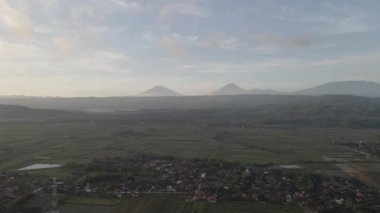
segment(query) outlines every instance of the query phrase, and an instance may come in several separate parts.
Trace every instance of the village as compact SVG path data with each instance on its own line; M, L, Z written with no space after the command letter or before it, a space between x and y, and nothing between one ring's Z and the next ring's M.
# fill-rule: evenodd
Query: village
M374 143L362 141L357 141L359 142L351 143L342 143L343 146L351 150L365 154L365 155L369 156L371 155L376 157L380 157L380 144L378 143Z
M62 168L70 172L70 174L54 180L54 189L57 189L60 203L64 202L64 198L70 196L127 199L132 199L150 193L173 193L184 194L186 198L185 202L206 202L213 203L227 201L243 201L262 202L276 204L298 204L308 212L344 212L348 209L355 209L365 212L376 212L380 210L380 194L379 190L368 188L355 179L338 176L322 176L318 174L303 171L299 169L286 169L270 166L248 166L240 164L215 160L181 159L170 157L159 157L140 154L133 157L125 158L111 158L97 159L88 163L79 164L71 163ZM31 175L14 173L1 175L0 204L4 208L14 201L14 197L23 197L16 202L18 207L20 204L34 206L37 202L41 209L48 210L51 206L52 198L50 194L52 189L52 179L48 177L38 178Z

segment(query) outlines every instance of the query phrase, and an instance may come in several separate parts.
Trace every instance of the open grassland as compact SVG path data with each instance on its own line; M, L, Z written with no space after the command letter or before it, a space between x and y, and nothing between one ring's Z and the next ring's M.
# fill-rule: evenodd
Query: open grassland
M67 204L87 205L91 205L106 206L114 206L119 204L120 202L120 200L116 199L95 198L87 197L70 197L64 202Z
M165 213L169 212L176 213L249 213L253 212L268 213L283 213L290 212L295 213L304 211L300 207L292 205L274 205L262 203L244 202L241 201L231 202L209 203L205 202L185 202L185 196L180 194L159 193L157 194L144 194L140 197L121 200L100 199L92 198L71 198L66 201L65 204L60 207L60 211L64 213L142 213L140 212L149 213Z
M200 126L150 125L134 125L108 124L92 122L79 123L65 122L56 123L52 122L47 122L21 123L0 123L0 170L8 170L17 169L33 163L62 163L87 161L108 156L124 156L139 152L144 152L159 155L168 155L186 158L209 158L246 163L298 163L316 161L368 162L379 160L372 157L368 158L364 155L346 149L336 143L345 142L356 142L361 140L375 142L380 142L380 132L374 130L332 129L265 129L209 128Z
M59 211L62 213L108 213L111 211L112 207L108 206L104 206L88 205L67 204L66 204L61 207L60 207Z
M126 212L131 213L137 213L141 212L148 213L164 213L168 212L179 213L243 213L254 212L269 213L292 212L302 212L300 208L296 206L275 206L268 204L248 202L224 202L218 203L196 202L185 202L184 196L176 194L151 194L149 195L143 195L142 197L125 200L123 204L116 208L111 211L111 213L122 213Z
M121 200L119 205L115 203L112 205L99 205L99 202L90 199L83 203L72 203L68 202L60 207L60 212L67 213L122 213L126 212L131 213L165 213L169 212L176 213L239 213L257 212L264 213L277 213L290 212L295 213L304 211L300 207L292 205L286 206L274 205L261 203L245 202L238 201L234 202L206 203L208 202L185 202L185 197L182 195L165 193L167 194L145 194L141 197ZM114 202L110 200L106 203L108 204ZM89 204L93 201L96 203Z

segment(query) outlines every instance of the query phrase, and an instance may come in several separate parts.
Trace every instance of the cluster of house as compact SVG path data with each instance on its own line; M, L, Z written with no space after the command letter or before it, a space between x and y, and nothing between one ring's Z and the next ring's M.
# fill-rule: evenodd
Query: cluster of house
M12 176L4 175L6 174L1 174L0 177L0 203L3 203L10 199L14 197L15 191L17 191L17 186L8 184L8 183L12 182L15 178Z
M209 202L210 203L216 203L217 201L217 195L214 193L212 193L208 192L208 191L205 184L207 174L206 173L202 173L200 176L200 179L194 184L196 184L196 188L192 193L188 193L187 197L186 198L186 202L205 201Z
M39 195L43 193L43 189L47 189L51 182L50 178L46 177L47 178L42 178L30 175L28 173L11 172L7 173L2 173L0 176L0 212L6 212L6 207L11 207L13 211L11 212L23 212L23 209L18 208L21 204L21 203L26 205L33 199L38 196L32 196L35 195Z
M363 153L363 154L375 156L380 157L380 143L373 143L369 142L359 141L360 142L352 143L344 143L340 144L351 150Z
M11 201L11 200L15 198L15 190L17 190L13 187L3 187L5 188L0 188L0 211L1 213L2 206L7 203Z
M213 203L221 201L243 201L264 202L276 204L298 204L311 211L322 212L326 210L337 210L344 211L348 209L355 209L364 212L375 212L380 209L380 194L379 190L369 188L363 185L357 180L346 177L327 177L304 171L297 171L268 167L248 166L236 163L212 160L187 159L187 160L169 157L159 157L142 155L126 158L110 158L98 159L91 162L80 164L70 164L65 169L71 171L71 175L62 177L56 186L59 194L64 195L129 198L141 196L146 193L184 193L187 202L205 202ZM7 192L10 198L15 191L10 187L22 187L22 182L15 182L11 185L6 181L0 187L0 203ZM28 189L32 194L34 190L48 188L51 182L44 181L33 183Z
M186 193L186 202L206 201L212 203L225 200L248 200L258 202L266 202L276 204L293 203L302 205L306 209L320 211L328 209L342 209L346 208L370 210L379 208L380 194L378 190L369 189L358 181L347 177L325 177L307 172L292 171L270 167L258 167L252 166L248 167L240 164L211 160L198 160L194 159L188 160L167 157L163 158L142 155L131 158L117 158L99 159L87 164L77 165L76 169L86 171L86 177L76 186L85 190L90 182L98 191L87 190L87 193L98 194L101 190L103 195L122 197L134 197L146 193ZM88 175L92 173L101 175L94 176Z

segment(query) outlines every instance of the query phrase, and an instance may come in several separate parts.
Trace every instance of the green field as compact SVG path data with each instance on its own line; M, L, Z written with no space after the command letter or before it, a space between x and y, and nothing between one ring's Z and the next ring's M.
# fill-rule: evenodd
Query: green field
M120 202L120 200L116 199L95 198L87 197L70 197L64 202L67 204L85 205L89 205L106 206L114 206L119 204Z
M79 202L75 205L70 201L61 207L60 211L64 213L119 213L165 213L169 212L176 213L250 213L254 212L267 213L293 212L291 213L304 212L297 206L275 206L270 204L247 202L229 202L215 203L213 204L205 202L185 202L185 196L178 194L169 194L146 194L138 198L131 198L120 201L120 204L113 203L113 205L98 205L102 202L110 204L108 199L97 199L82 200L83 203Z
M60 207L59 211L62 213L107 213L111 211L112 207L106 206L85 205L70 204L66 204L61 207Z
M96 122L4 122L0 124L0 171L15 170L34 163L77 163L90 161L97 158L135 155L138 151L157 155L174 156L182 158L207 158L251 164L307 164L303 167L308 167L313 163L323 163L317 168L312 168L326 174L339 175L343 174L357 177L372 186L380 186L380 177L378 171L379 159L372 156L368 158L363 154L351 151L338 144L347 142L368 141L376 142L380 140L380 131L368 129L353 129L293 128L289 129L261 128L244 129L240 128L214 128L191 125L128 125ZM62 169L48 169L29 171L30 174L42 174L48 176L61 176L66 175L68 171ZM347 172L333 165L336 163L355 164L363 165L360 172ZM370 169L375 165L376 169Z
M98 158L122 156L133 156L140 152L156 155L186 158L216 159L247 164L300 164L303 168L326 175L343 175L352 176L371 186L380 187L379 159L373 156L368 157L364 154L350 150L339 144L363 141L380 142L380 132L374 129L314 128L236 128L210 127L206 125L169 124L155 125L146 122L139 124L126 124L122 122L109 122L102 120L91 122L55 122L51 121L39 122L0 122L0 171L12 171L34 163L58 163L62 164L88 162ZM184 195L180 194L144 194L140 198L120 199L108 199L73 197L68 197L60 208L62 213L137 213L141 212L154 213L178 212L189 213L231 213L266 212L270 213L291 212L304 212L297 206L282 206L262 203L222 201L215 204L204 202L185 202ZM67 167L52 169L45 169L21 172L33 175L56 176L64 176L71 173Z
M211 204L206 202L184 202L184 197L179 195L172 194L167 195L159 194L157 195L146 195L140 198L127 200L125 202L123 205L113 210L111 213L120 213L124 212L133 213L137 213L141 212L148 213L163 213L167 212L180 213L236 213L261 212L265 213L282 212L302 212L298 207L294 206L275 206L268 204L257 203L247 202L227 202Z
M378 141L380 137L380 132L374 130L332 129L240 129L208 128L193 126L184 126L116 125L89 122L83 123L62 122L58 123L50 122L39 122L35 123L0 123L0 156L1 160L0 170L12 170L34 163L57 163L80 162L108 156L124 156L139 152L144 152L159 155L170 155L185 158L211 158L244 163L296 163L312 161L325 161L337 159L342 159L347 162L354 161L379 161L375 158L365 159L365 156L348 150L332 142L355 142L361 140ZM137 135L119 135L127 131L134 131ZM46 157L41 159L35 157Z

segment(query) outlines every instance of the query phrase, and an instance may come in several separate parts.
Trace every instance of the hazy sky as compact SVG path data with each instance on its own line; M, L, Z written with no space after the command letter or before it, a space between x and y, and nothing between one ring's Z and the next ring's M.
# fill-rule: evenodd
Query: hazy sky
M181 93L190 94L207 93L227 83L234 82L245 88L274 89L289 91L330 81L351 80L363 80L380 81L380 0L171 0L30 0L0 0L0 75L1 95L86 96L129 95L137 94L148 88L159 84L167 86Z

